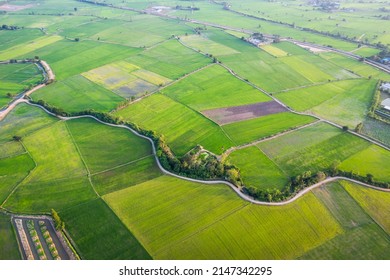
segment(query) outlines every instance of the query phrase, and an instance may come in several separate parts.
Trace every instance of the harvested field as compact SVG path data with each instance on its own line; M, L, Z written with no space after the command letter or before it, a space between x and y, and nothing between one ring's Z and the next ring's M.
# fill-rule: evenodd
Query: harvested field
M287 109L275 101L271 101L269 102L264 102L247 105L232 107L209 110L206 110L202 112L204 115L221 125L255 118L287 111Z

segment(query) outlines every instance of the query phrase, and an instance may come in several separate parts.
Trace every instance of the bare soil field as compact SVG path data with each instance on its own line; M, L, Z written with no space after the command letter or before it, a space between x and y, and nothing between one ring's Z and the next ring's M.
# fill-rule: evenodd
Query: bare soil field
M247 105L232 107L215 109L202 111L202 115L203 114L214 121L221 125L223 125L235 122L246 120L268 115L287 111L287 109L278 103L274 101L269 102L264 102Z

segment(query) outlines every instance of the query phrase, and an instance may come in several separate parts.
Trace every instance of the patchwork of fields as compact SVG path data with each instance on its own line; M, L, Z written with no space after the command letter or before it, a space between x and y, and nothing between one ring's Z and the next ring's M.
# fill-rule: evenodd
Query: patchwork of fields
M0 78L1 82L0 87L0 109L5 105L12 101L12 98L21 92L35 85L40 83L43 79L41 72L37 67L37 66L31 63L27 63L25 64L0 64Z
M307 50L287 38L326 45L367 57L378 54L380 50L363 44L365 37L369 43L388 39L372 27L372 19L363 18L367 34L357 34L350 29L359 27L346 12L347 21L340 20L338 12L330 15L340 25L330 31L361 37L360 45L270 21L281 15L279 9L263 10L280 3L232 0L230 10L215 2L197 1L193 3L199 10L188 11L174 8L177 1L165 0L159 16L154 4L140 1L106 0L108 6L65 0L15 1L16 10L0 14L3 23L0 32L0 60L35 58L47 61L57 79L32 93L31 98L35 102L42 100L47 106L71 115L86 111L110 123L121 124L128 122L138 131L153 134L156 151L149 141L125 129L101 123L87 116L58 118L31 104L19 103L0 122L0 259L22 259L11 219L14 214L46 214L55 209L65 223L68 235L81 259L390 259L390 193L372 189L343 180L323 185L284 205L258 205L241 198L228 185L186 180L183 176L198 178L215 178L233 182L245 192L249 189L265 193L292 191L294 177L306 174L321 177L321 172L334 170L364 177L368 183L390 184L390 150L375 143L376 139L388 147L389 125L370 116L375 92L381 81L390 81L390 75L362 62L334 52ZM42 71L33 63L0 63L0 110L25 90L43 81ZM293 25L329 30L329 19L310 10ZM279 35L274 41L256 47L246 41L251 32ZM294 13L303 11L298 2L284 7ZM350 133L357 125L371 140ZM155 161L158 157L165 168L179 176L168 175ZM213 177L202 177L205 170L211 174L224 174ZM208 23L223 25L224 29L212 27ZM113 8L108 4L137 10Z

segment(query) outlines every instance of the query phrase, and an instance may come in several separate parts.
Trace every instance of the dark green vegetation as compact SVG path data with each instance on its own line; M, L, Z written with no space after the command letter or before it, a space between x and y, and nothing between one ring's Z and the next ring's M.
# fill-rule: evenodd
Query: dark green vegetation
M256 198L265 201L280 201L329 176L342 175L382 187L389 188L390 152L347 132L356 129L387 144L388 126L378 120L370 120L375 89L380 79L390 80L389 75L364 63L334 52L320 52L315 48L307 49L277 36L258 47L246 41L252 32L278 35L334 47L367 57L378 54L382 58L387 51L373 48L373 43L385 50L388 39L385 29L388 20L377 17L381 7L378 3L341 2L341 7L329 13L300 0L295 2L231 1L225 6L217 1L195 1L193 11L177 8L177 1L167 0L157 2L108 0L100 4L66 0L11 1L11 5L33 4L18 11L1 13L0 52L0 60L31 58L46 60L56 75L56 81L33 93L32 101L61 116L92 115L106 123L124 125L151 139L157 147L155 156L150 142L125 129L105 125L87 117L69 120L55 118L38 108L23 104L17 106L0 124L0 207L18 213L50 213L54 208L60 218L59 229L65 228L82 259L308 259L389 258L389 194L342 182L319 188L284 206L259 206L243 200L225 185L200 184L165 175L157 166L156 156L164 168L179 175L205 180L219 179L232 182ZM12 91L4 105L14 95L42 78L32 65L24 69L25 64L6 65L0 64L0 83ZM17 250L8 217L0 216L0 258L18 258ZM314 124L316 116L336 123L345 129L340 129L323 121ZM209 26L207 22L226 26L228 30ZM196 19L206 24L196 24L187 20ZM282 101L288 108L277 103L273 98Z
M11 224L11 217L0 212L0 249L1 247L0 254L0 260L16 260L21 259L20 252L19 254L18 246L14 229Z
M61 212L69 233L75 243L76 247L82 258L87 259L150 259L149 255L130 232L126 228L118 218L101 199L97 199L71 208Z

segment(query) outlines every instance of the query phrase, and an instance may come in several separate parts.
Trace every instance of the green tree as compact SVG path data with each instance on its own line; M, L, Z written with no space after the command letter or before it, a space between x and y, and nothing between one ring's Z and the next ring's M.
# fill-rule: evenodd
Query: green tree
M53 217L55 228L57 231L61 231L64 230L65 226L65 224L61 219L58 214L53 208L51 211L52 218Z

